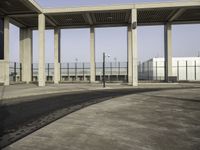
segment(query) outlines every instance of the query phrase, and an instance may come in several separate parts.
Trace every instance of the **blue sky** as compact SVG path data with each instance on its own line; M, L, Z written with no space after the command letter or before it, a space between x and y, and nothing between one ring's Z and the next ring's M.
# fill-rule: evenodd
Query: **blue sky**
M102 61L102 53L105 52L112 56L109 61L114 61L114 57L119 61L127 61L127 27L113 28L96 28L96 61ZM61 31L61 62L74 62L77 57L79 62L89 62L90 58L90 50L89 29L69 29ZM173 56L179 57L186 56L197 56L200 51L200 24L194 25L173 25ZM139 60L142 61L149 59L153 57L162 57L164 53L164 30L163 26L149 26L147 27L138 27L138 46ZM148 0L144 1L134 0L81 0L37 0L38 3L43 7L73 7L93 5L105 5L118 4L140 2L152 2L157 0ZM11 50L10 55L11 61L19 61L19 29L11 24L11 38L10 42ZM54 52L54 47L53 30L47 30L46 33L46 62L50 63L53 62ZM38 63L38 35L37 31L33 31L33 61ZM164 0L158 0L161 1L166 1Z

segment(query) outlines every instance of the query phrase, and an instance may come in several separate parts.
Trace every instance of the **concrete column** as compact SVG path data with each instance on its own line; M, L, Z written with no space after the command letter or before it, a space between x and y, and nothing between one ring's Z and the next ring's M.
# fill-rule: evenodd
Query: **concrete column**
M20 61L22 65L22 81L27 82L25 83L30 83L32 79L32 68L31 70L32 62L32 30L30 29L25 28L21 28L20 31Z
M90 29L90 82L93 83L95 82L96 75L96 71L95 58L95 29L96 28L92 27Z
M132 65L133 69L132 70L133 74L132 75L132 82L133 84L131 85L136 86L138 86L138 55L137 40L137 11L136 9L132 9L131 25L132 31L132 54L133 58L132 61L133 59Z
M132 28L131 27L133 26L129 25L128 27L128 31L127 34L128 32L127 37L128 35L127 39L128 43L127 41L128 46L127 44L128 50L128 84L130 84L131 85L133 81L133 70L132 72L133 67L132 65L133 63L132 45Z
M168 83L168 80L169 76L172 76L172 54L173 56L172 51L172 28L171 23L170 25L169 23L165 25L164 30L164 37L165 53L165 79Z
M54 83L57 84L59 83L60 79L60 29L58 28L57 27L54 31Z
M9 50L10 52L9 42L10 38L9 37L9 17L5 16L7 17L4 17L4 85L9 85L10 80L9 77Z
M39 68L38 73L38 85L41 86L45 86L45 80L46 82L45 77L45 15L43 14L39 14L38 19L38 24L39 40L39 63L38 70Z

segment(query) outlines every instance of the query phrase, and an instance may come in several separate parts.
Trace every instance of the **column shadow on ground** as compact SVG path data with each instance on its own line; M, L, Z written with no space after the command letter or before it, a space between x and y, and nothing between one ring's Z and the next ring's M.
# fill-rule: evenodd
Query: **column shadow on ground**
M156 91L165 90L167 89L154 88L150 89L151 88L143 89L135 89L132 88L128 89L123 89L107 90L89 91L76 93L66 94L55 94L43 96L37 96L18 99L18 103L1 104L0 109L0 148L5 147L22 138L47 125L73 112L94 104L98 103L117 97L133 94ZM28 101L24 101L20 102L21 99L28 99Z

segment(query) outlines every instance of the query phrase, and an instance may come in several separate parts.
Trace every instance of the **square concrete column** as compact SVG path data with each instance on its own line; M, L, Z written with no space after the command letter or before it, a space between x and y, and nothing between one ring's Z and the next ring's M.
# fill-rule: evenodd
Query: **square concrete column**
M172 54L173 56L172 51L172 27L170 23L169 23L165 25L164 30L164 38L165 54L165 79L168 83L169 80L168 80L171 75L172 77Z
M43 14L39 14L38 19L38 24L39 40L39 63L38 70L39 68L38 73L38 85L41 86L45 86L45 80L46 82L45 78L46 74L45 76L45 15Z
M127 29L127 40L128 54L128 84L130 84L131 86L133 79L132 81L133 77L133 70L132 72L133 67L132 65L133 63L132 45L132 27L130 24Z
M95 82L96 75L96 71L95 56L95 29L96 28L92 27L90 29L90 82L93 83Z
M5 16L7 17L4 17L4 85L8 85L10 84L9 73L9 53L10 49L9 44L10 37L9 36L9 17Z
M137 40L137 11L136 9L132 9L131 25L132 31L132 55L133 59L131 60L133 60L132 65L132 85L134 86L138 86L138 55Z
M55 28L54 33L54 83L57 84L59 83L60 79L60 30L59 28Z
M22 65L22 81L27 82L25 83L30 83L32 80L32 30L30 29L25 28L21 28L20 31L20 61Z

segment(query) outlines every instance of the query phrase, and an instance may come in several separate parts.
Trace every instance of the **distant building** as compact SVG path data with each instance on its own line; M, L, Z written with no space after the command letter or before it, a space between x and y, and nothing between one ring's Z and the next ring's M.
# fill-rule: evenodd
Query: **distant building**
M173 76L177 76L177 80L181 81L200 81L200 57L175 57L172 59L173 71ZM139 79L142 80L164 80L164 58L153 58L141 64L139 64Z

